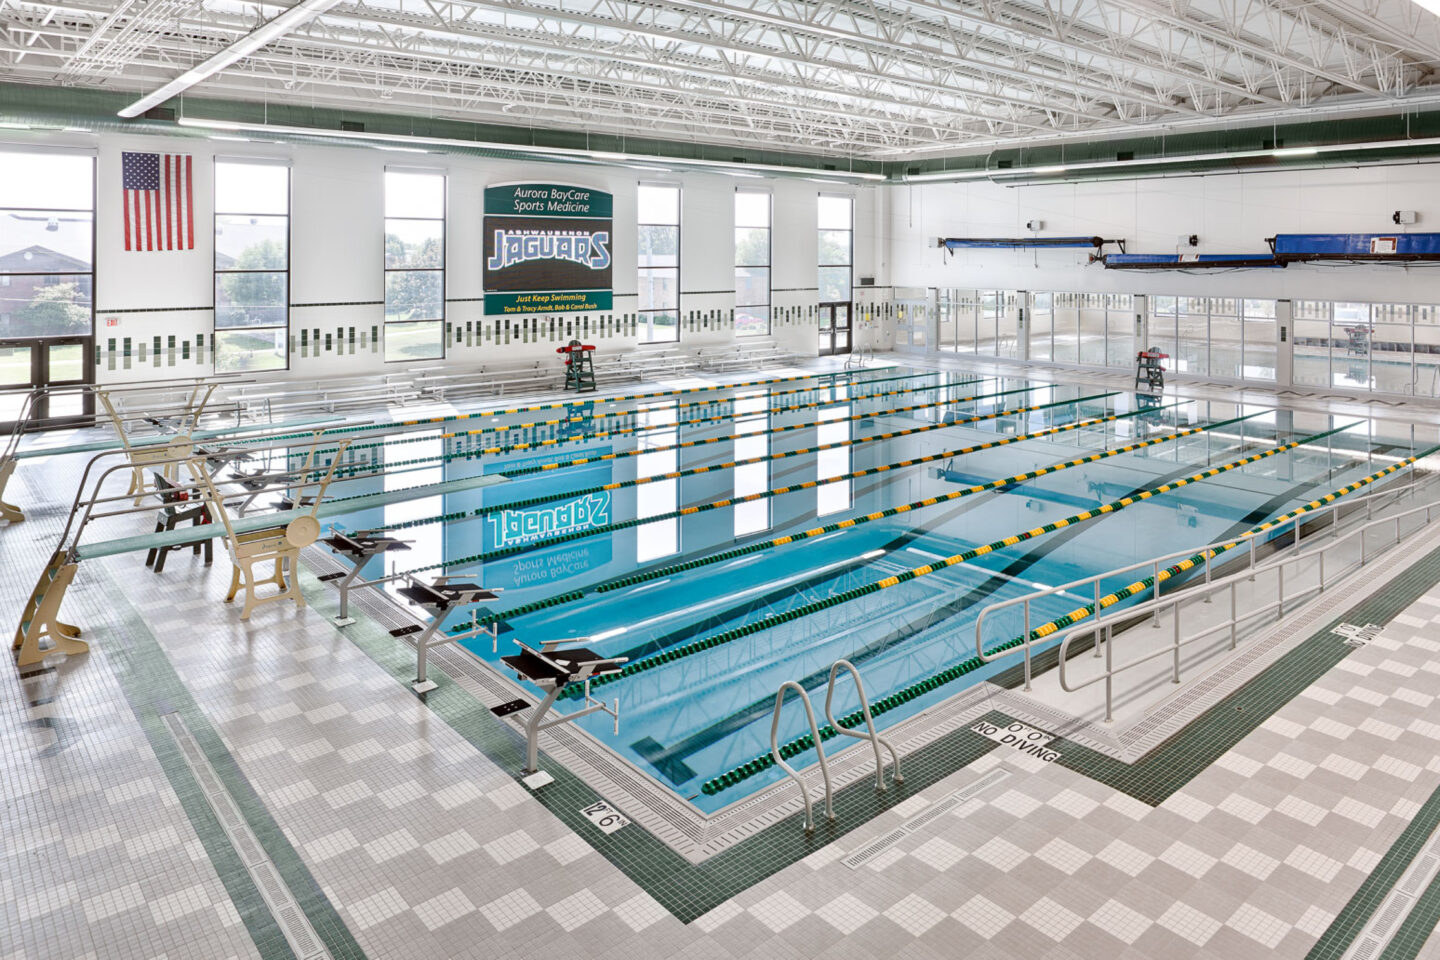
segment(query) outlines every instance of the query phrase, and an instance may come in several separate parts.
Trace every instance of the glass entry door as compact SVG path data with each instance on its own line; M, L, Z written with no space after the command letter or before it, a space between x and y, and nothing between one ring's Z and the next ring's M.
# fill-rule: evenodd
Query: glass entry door
M924 300L903 299L895 301L896 321L896 331L895 346L897 350L911 348L922 351L927 347L929 320L929 303Z
M818 355L825 356L851 353L851 320L852 304L847 302L819 304Z
M39 387L65 388L93 382L93 338L85 336L0 339L0 432L11 432L30 391ZM43 394L29 410L34 428L50 428L88 423L94 412L93 394L89 391L57 389L52 393Z

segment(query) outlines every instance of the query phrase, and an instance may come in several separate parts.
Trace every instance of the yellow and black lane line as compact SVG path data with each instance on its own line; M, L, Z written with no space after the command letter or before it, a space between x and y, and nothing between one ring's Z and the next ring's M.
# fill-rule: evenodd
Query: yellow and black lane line
M564 401L508 408L501 408L427 418L416 418L379 425L373 424L330 428L321 432L321 436L337 436L362 431L372 431L392 426L420 426L454 421L569 408L578 403L619 403L750 388L809 380L819 380L829 377L847 377L856 375L857 371L845 372L837 371L776 378L770 378L734 383L682 388L664 391L607 397L587 396ZM274 442L278 440L313 438L313 433L301 433L288 437L267 437L264 442ZM895 379L940 375L943 371L924 371ZM858 379L845 382L847 386L872 382L869 380ZM806 389L825 389L824 385ZM237 441L243 443L256 441Z
M747 459L694 467L658 475L608 483L571 491L550 494L389 525L387 529L395 530L484 516L497 511L520 509L553 501L626 488L810 454L825 450L856 446L1009 416L1105 399L1116 394L1110 393L1008 409L947 422L936 423L804 448L771 453ZM755 436L759 434L737 434L667 446L659 446L568 461L556 466L571 466L626 458L659 451ZM505 474L510 477L543 472L547 467L534 467ZM786 430L814 427L813 422L780 428ZM351 497L331 498L328 502L342 502L365 495L356 495ZM861 419L875 415L866 414L846 419ZM419 485L412 489L422 492L427 485ZM837 423L845 420L833 420L826 423Z
M569 415L526 422L492 425L472 430L446 433L438 436L450 439L513 431L572 425L576 423L632 418L645 411L638 408L577 416L572 405ZM969 380L917 386L755 411L740 416L775 414L844 402L851 402L973 386L995 378L982 377ZM843 385L809 386L765 393L763 397L768 400L801 394L814 394L824 390L864 388L892 381L916 379L920 375L913 374L899 377L880 378ZM371 442L349 444L346 449L350 452L436 440L437 434L427 431L415 436L391 437ZM750 398L736 398L705 399L680 403L675 406L676 412L696 407L711 408ZM681 422L691 424L734 418L736 414L732 412L716 413ZM419 421L413 425L426 425L468 419L470 414L456 414ZM573 441L590 438L590 433L577 433L563 439ZM317 449L317 456L337 452L335 447ZM372 424L367 429L382 430L395 424ZM1042 384L1029 389L1036 390L1052 385ZM272 443L283 438L264 438Z
M1253 527L1230 542L1214 549L1201 551L1160 571L1159 576L1145 577L1101 598L1099 606L1104 610L1248 542L1252 538L1342 498L1440 451L1440 445L1432 447L1329 493L1298 508ZM984 663L978 656L968 658L940 672L911 684L871 705L871 716L878 716L979 669ZM773 757L765 753L703 783L701 791L711 796L744 781L773 765ZM1095 604L1088 604L1031 630L1030 640L1048 637L1095 614ZM780 750L782 757L792 757L814 746L813 736L807 734L783 745ZM990 655L1014 648L1027 641L1024 634L991 648ZM838 720L839 725L848 729L863 723L863 715L857 711ZM833 728L827 725L820 730L822 741L838 735Z
M1174 490L1294 449L1352 428L1355 424L1345 426L1295 440L1246 457L1235 460L1056 521L1039 526L831 596L825 599L675 647L656 655L631 661L619 672L590 680L590 687L602 686L733 641L783 623L799 619L828 608L884 590L1072 525L1101 517ZM1017 483L1094 461L1096 454L1017 475ZM1143 441L1118 450L1124 452L1152 445L1154 441ZM971 488L977 492L991 486L987 484ZM1203 432L1204 428L1195 428L1191 433Z
M731 434L655 446L540 466L506 471L504 476L513 477L610 459L619 459L650 453L729 442L744 437L779 434L811 428L816 424L808 422L777 426L746 434ZM461 460L547 448L573 442L574 437L556 437L543 440L455 451L439 455L387 462L386 469L392 471L403 467ZM1043 387L1029 387L931 402L856 414L851 417L825 421L831 423L871 419L962 403L1037 391ZM711 418L700 418L657 425L622 427L589 433L585 440L602 440L652 432L656 430L692 426L709 422ZM364 472L373 472L373 467L364 464L337 468L334 475L338 479ZM833 405L850 401L825 401L783 408L780 412ZM488 431L446 433L429 439L450 439ZM313 476L318 479L324 473L318 470Z
M405 572L411 573L467 565L535 551L648 523L684 517L818 487L838 481L857 479L964 455L1029 439L1035 439L1152 412L1148 410L1094 418L1030 433L862 469L819 480L805 481L752 494L693 505L665 513L611 523L498 550L445 560ZM978 491L973 487L833 523L823 527L732 550L609 582L601 587L591 588L591 592L603 592L639 583L685 569L690 569L832 532L971 495ZM1220 426L1216 425L1169 435L1151 442L1159 443ZM1102 458L1127 451L1118 448L1096 456ZM539 606L527 605L526 613L550 605L538 600ZM1001 480L985 486L1008 485L1013 480ZM1163 410L1183 404L1171 404ZM502 616L514 615L512 610Z

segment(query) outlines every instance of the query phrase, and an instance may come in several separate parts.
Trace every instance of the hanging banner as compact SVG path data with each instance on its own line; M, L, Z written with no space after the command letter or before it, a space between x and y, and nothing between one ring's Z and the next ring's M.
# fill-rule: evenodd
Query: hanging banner
M548 313L609 310L613 307L611 249L613 202L611 194L577 186L527 183L486 187L484 207L483 280L485 315Z

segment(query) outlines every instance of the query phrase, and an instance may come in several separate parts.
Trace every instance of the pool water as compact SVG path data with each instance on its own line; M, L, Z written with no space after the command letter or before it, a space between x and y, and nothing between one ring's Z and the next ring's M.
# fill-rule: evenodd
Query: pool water
M872 702L975 654L975 619L985 605L1231 535L1410 455L1413 439L1380 437L1370 421L1199 401L1142 409L1135 394L952 373L883 369L817 384L790 384L637 402L578 401L563 414L519 414L439 425L351 452L356 467L403 464L391 474L341 481L331 491L338 498L483 474L509 475L505 482L442 497L426 496L337 519L345 530L407 526L413 550L388 557L401 570L478 556L447 569L502 589L499 613L578 591L584 596L507 618L498 653L486 638L468 649L487 663L514 651L514 637L534 646L553 639L588 636L591 648L632 662L765 621L771 625L605 685L596 695L621 701L620 734L603 714L578 721L592 734L702 810L715 811L777 780L774 767L714 795L701 792L702 783L769 751L771 714L778 685L792 679L809 689L821 724L828 669L840 657L857 664ZM820 606L837 594L1191 474L1353 422L1350 429L1131 506L860 597ZM724 552L1021 474L1044 466L1214 423L1220 426L1044 476L706 563L697 562ZM974 672L877 719L882 729L1017 663L1012 659ZM1052 595L1033 608L1032 627L1090 601L1087 596ZM1024 630L1017 608L987 624L986 645L1005 641ZM791 492L676 517L680 509L792 485ZM799 704L787 703L780 728L781 743L809 730ZM1094 424L966 453L966 448L1091 420ZM857 708L853 686L844 680L837 691L836 717ZM592 588L627 576L638 581L597 593ZM798 767L814 761L813 750L790 761ZM451 514L467 516L443 524L424 521ZM558 416L565 423L516 426ZM876 469L922 457L925 463ZM860 470L866 475L818 483ZM484 431L448 438L443 431Z

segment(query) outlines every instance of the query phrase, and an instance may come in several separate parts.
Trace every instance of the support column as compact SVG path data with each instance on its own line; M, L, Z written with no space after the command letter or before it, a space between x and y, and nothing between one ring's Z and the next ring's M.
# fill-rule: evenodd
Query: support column
M1135 351L1137 352L1149 349L1149 309L1148 296L1138 294L1133 296L1133 300L1135 315Z
M1017 346L1017 358L1022 361L1030 360L1029 336L1031 321L1031 297L1029 291L1019 290L1017 294L1017 311L1016 324Z
M1283 389L1290 387L1293 383L1294 339L1293 302L1287 299L1277 300L1276 309L1275 338L1276 354L1276 383L1278 388Z

